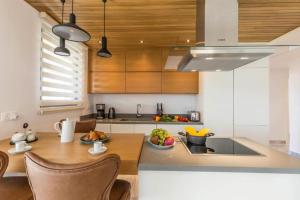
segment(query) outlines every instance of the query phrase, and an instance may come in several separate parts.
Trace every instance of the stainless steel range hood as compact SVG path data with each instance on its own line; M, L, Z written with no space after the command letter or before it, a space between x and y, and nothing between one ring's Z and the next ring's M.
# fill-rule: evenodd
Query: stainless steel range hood
M237 0L197 0L197 7L196 32L197 46L190 48L187 54L180 60L177 71L229 71L258 60L275 53L275 49L270 46L259 46L251 44L247 45L238 43L238 4Z
M270 47L254 47L246 46L248 47L242 46L244 47L238 46L232 47L192 47L187 55L183 57L179 64L178 70L181 71L230 71L255 61L261 59L274 53L274 49Z

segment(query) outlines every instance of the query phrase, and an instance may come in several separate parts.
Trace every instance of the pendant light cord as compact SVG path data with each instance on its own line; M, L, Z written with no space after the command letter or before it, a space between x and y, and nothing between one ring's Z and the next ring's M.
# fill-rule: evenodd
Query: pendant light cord
M61 24L65 23L64 22L64 8L65 0L61 0L62 6L62 12L61 16L62 20L61 18Z
M72 14L73 12L73 0L72 1Z
M105 37L106 28L106 24L105 20L106 22L105 8L106 0L103 0L104 4L104 13L103 11L104 15L104 35Z

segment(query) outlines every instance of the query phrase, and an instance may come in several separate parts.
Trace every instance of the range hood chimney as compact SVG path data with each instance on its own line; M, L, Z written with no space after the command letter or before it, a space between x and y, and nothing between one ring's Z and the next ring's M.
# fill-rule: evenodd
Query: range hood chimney
M197 42L195 47L191 47L187 55L185 55L179 63L178 67L178 71L229 71L268 56L274 53L274 48L266 46L255 46L251 45L247 46L238 44L238 0L197 0L196 7L197 7L196 18L196 40Z

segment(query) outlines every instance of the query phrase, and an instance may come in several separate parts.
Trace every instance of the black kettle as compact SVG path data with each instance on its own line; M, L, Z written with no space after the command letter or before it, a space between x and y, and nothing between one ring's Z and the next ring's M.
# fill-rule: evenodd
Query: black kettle
M114 107L110 107L109 109L108 116L109 119L115 119L116 118L116 114L115 109Z

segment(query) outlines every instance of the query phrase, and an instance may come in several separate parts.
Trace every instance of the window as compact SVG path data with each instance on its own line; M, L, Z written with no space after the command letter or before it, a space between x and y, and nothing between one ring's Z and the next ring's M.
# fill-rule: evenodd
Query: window
M62 108L74 108L82 106L85 92L85 80L87 53L87 48L84 44L66 41L66 47L70 50L71 56L64 57L54 54L54 50L59 44L59 38L52 33L52 27L55 23L50 17L45 14L41 14L42 18L41 29L41 50L40 85L40 95L41 105L40 103L41 110Z

